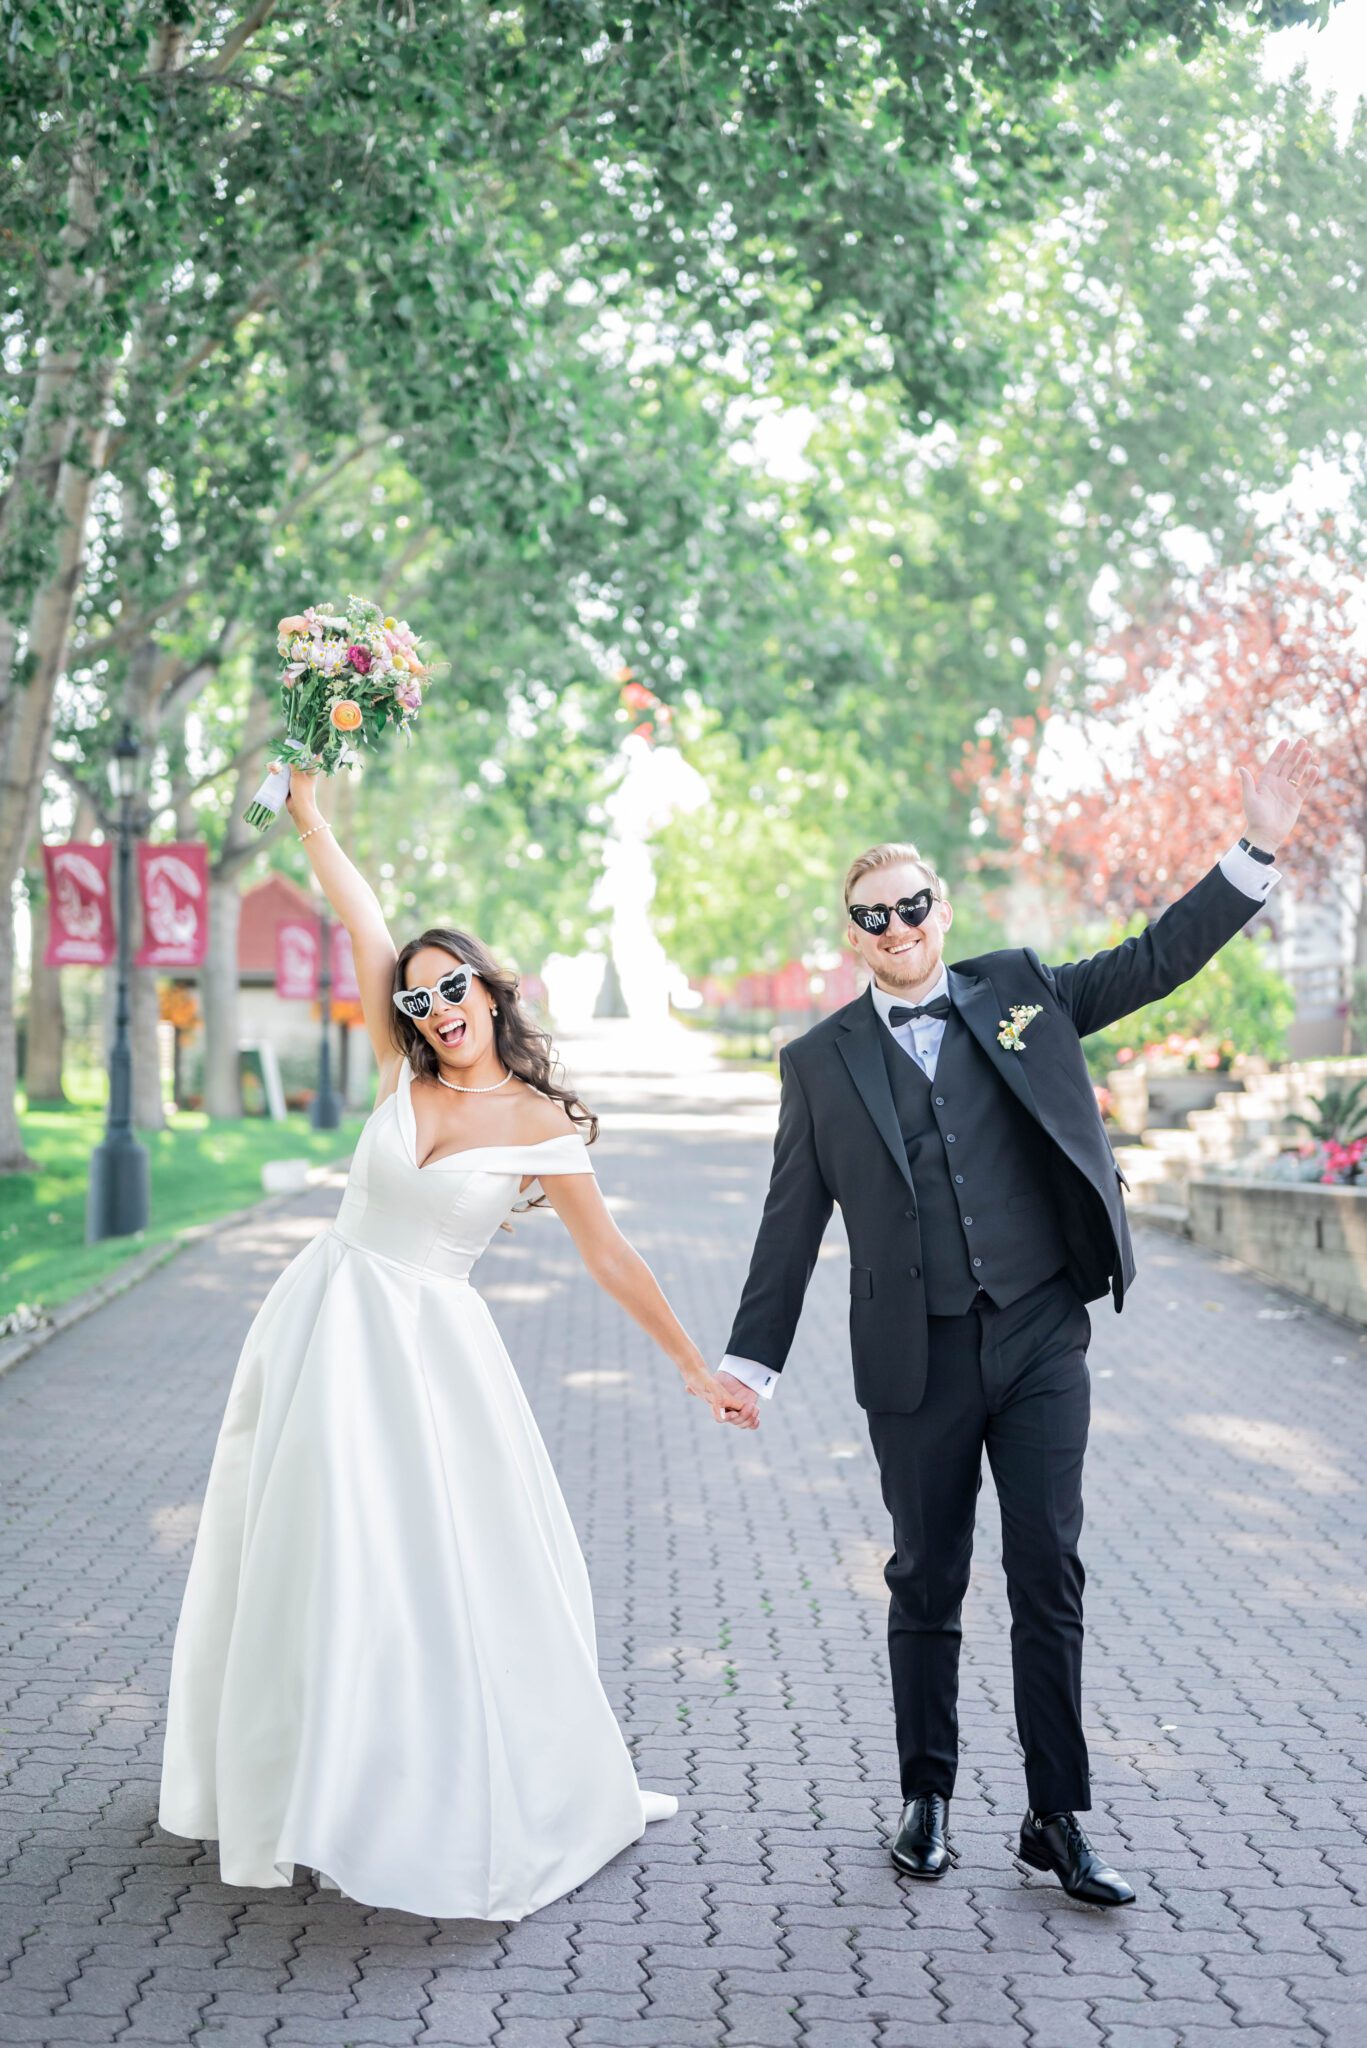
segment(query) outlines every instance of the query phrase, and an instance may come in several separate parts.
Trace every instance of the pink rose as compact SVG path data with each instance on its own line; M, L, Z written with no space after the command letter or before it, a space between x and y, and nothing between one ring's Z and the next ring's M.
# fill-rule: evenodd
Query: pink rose
M347 658L354 671L363 675L368 674L371 670L373 658L369 650L359 645L350 645L347 651Z

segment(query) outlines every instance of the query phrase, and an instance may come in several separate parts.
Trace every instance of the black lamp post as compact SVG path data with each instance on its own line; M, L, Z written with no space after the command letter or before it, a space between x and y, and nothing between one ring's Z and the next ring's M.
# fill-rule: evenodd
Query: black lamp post
M141 751L131 724L125 723L112 755L111 780L118 807L117 951L115 1032L109 1058L109 1084L106 1135L91 1155L87 1213L86 1242L133 1234L145 1228L150 1216L150 1161L147 1149L135 1137L132 1126L132 1058L129 1032L132 935L132 848L139 822L134 811Z
M319 1049L318 1082L310 1113L311 1127L318 1130L336 1130L341 1124L341 1100L332 1088L330 1031L331 1027L331 922L326 907L320 914L320 952L318 988L322 1022Z

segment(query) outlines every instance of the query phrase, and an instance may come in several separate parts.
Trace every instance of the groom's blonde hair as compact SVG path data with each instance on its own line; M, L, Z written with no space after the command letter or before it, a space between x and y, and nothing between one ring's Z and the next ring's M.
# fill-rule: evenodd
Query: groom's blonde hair
M921 867L929 879L931 887L937 898L945 899L948 893L939 874L913 843L905 842L889 842L877 845L860 854L851 864L845 876L843 894L844 908L848 910L852 894L864 877L876 870L905 863L913 863Z

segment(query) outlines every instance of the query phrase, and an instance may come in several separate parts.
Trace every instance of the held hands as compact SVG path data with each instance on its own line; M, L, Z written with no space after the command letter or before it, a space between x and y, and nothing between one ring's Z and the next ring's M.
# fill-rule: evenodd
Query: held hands
M1278 741L1259 776L1240 765L1239 772L1248 838L1260 849L1273 853L1294 828L1305 795L1318 778L1318 769L1312 760L1310 744L1301 738L1290 742Z
M758 1428L760 1419L760 1399L756 1391L725 1370L720 1370L715 1377L727 1400L731 1411L727 1418L743 1428Z
M759 1421L757 1395L727 1374L713 1374L699 1355L680 1369L686 1392L706 1400L715 1420L744 1428L757 1428Z

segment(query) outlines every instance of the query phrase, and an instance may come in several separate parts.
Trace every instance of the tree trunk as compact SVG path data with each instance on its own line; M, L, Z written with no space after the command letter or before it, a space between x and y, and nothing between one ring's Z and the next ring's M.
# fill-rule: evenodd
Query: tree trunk
M23 681L15 677L0 648L0 696L0 895L8 903L36 824L50 740L56 682L64 661L84 552L85 530L94 478L102 463L107 427L102 420L96 428L75 437L74 459L61 459L55 509L61 523L55 549L54 574L35 596L28 622L29 661ZM25 1165L11 1089L3 1084L3 1072L14 1073L16 1064L13 1009L11 999L0 1008L0 1038L9 1041L0 1055L0 1173ZM12 999L14 972L14 928L12 915L0 918L0 979ZM97 400L102 414L107 401L107 389L102 387ZM12 658L14 636L0 633Z
M73 144L63 227L45 283L43 339L17 458L0 505L0 543L24 523L51 517L53 539L25 621L23 674L15 672L21 637L14 616L0 617L0 898L7 906L36 826L50 742L56 687L64 665L85 558L87 524L94 488L107 459L117 347L102 357L82 333L77 303L97 304L105 280L84 261L97 225L97 171L89 124ZM16 1056L13 1015L14 931L12 915L4 914L0 924L0 1173L27 1167L18 1125L14 1091ZM188 45L183 30L153 38L149 68L163 74L182 65ZM70 322L73 338L66 348L54 346L51 338Z
M208 933L205 959L199 974L204 1037L204 1106L210 1117L234 1119L243 1115L238 1066L238 939L241 903L236 864L225 874L216 865L209 874Z
M238 1019L238 938L241 903L238 876L259 848L259 837L241 816L258 783L273 722L273 706L259 690L249 699L233 792L223 842L209 875L209 926L207 950L200 982L205 1043L205 1108L212 1117L236 1118L243 1114L237 1057L240 1026Z
M24 1085L29 1104L64 1102L63 1073L65 1031L60 970L43 964L49 929L49 905L42 877L31 872L29 886L31 945L25 1050Z
M18 1117L17 1094L17 1047L14 1026L14 968L15 954L12 909L8 909L0 918L5 930L0 947L0 1106L4 1109L7 1125L5 1140L9 1148L4 1159L4 1170L12 1172L34 1170L37 1163L24 1152Z
M45 573L34 594L27 619L24 673L15 673L19 639L15 619L0 620L0 892L7 904L35 829L50 738L56 685L65 657L85 551L86 526L94 485L106 455L112 362L98 363L88 372L76 348L60 351L49 346L40 358L17 464L0 510L0 538L26 517L53 516L54 536ZM47 324L58 326L78 294L92 285L78 265L95 223L94 172L88 144L77 144L67 195L67 218L61 257L47 280ZM0 1012L0 1172L25 1165L11 1085L16 1065L12 1000ZM0 979L7 997L13 997L14 920L0 917Z
M133 1119L136 1129L158 1133L165 1128L164 1095L160 1061L157 974L155 969L133 969L131 979L130 1034L132 1057Z

